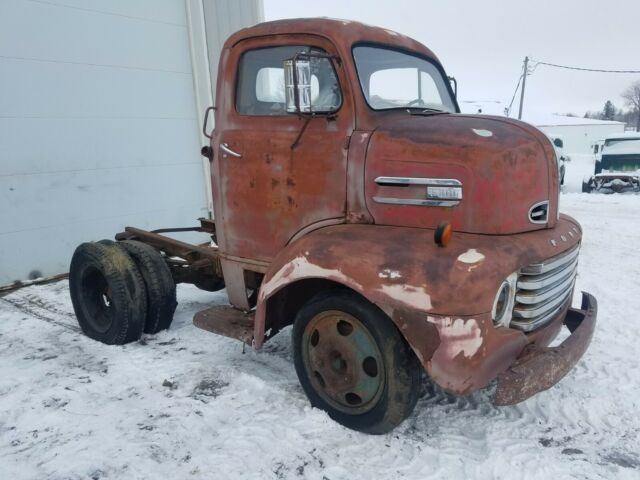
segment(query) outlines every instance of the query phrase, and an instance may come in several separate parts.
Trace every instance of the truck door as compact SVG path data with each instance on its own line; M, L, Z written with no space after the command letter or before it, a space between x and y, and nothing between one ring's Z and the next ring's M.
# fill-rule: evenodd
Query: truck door
M213 177L214 205L220 250L224 254L268 262L300 231L306 227L340 222L345 218L348 138L355 127L351 95L340 63L326 58L316 63L312 83L313 105L325 105L326 113L320 113L310 119L286 112L283 70L283 62L301 51L307 52L311 49L334 55L331 44L322 39L307 35L288 35L246 40L223 52L217 98L216 126L213 143L214 152Z

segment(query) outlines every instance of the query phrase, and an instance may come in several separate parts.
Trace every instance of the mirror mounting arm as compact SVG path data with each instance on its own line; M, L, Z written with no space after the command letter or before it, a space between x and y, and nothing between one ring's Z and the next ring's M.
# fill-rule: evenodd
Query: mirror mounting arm
M302 127L293 143L291 144L290 149L293 150L298 146L303 135L309 124L311 119L315 117L315 113L310 113L312 114L306 115L300 114L301 117L305 117L305 121Z

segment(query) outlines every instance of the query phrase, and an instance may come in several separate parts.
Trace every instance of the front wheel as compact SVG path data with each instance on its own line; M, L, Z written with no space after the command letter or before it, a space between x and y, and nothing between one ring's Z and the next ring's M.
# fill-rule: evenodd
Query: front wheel
M295 368L301 384L313 406L327 411L331 418L349 428L367 433L380 434L390 431L411 414L418 398L420 379L420 363L390 319L378 308L352 292L338 290L321 294L310 300L299 312L294 323L292 335Z

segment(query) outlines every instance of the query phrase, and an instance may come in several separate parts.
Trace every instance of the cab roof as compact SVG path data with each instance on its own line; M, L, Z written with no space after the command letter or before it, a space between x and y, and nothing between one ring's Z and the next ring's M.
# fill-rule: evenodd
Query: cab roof
M238 31L229 37L225 43L225 48L231 48L239 42L246 39L272 35L295 34L312 34L324 37L334 43L338 48L342 46L350 49L353 44L360 43L375 43L388 45L417 52L440 63L434 53L428 48L409 37L385 28L368 25L355 21L325 18L300 18L279 20L261 23Z
M619 133L610 134L605 137L605 140L629 140L640 139L640 132L617 132Z

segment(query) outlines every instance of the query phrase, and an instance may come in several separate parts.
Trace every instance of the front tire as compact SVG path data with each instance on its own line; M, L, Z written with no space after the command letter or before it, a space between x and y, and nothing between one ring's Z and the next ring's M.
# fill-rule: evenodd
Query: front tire
M105 243L83 243L76 248L71 261L69 276L69 284L72 303L81 329L87 336L106 344L125 344L139 339L143 330L147 306L146 291L141 274L128 254L112 242Z
M330 417L348 428L372 434L388 433L410 415L417 401L420 383L420 365L417 359L395 326L386 315L375 306L353 292L337 290L317 295L301 308L295 320L292 335L295 368L301 384L313 406L327 411Z

